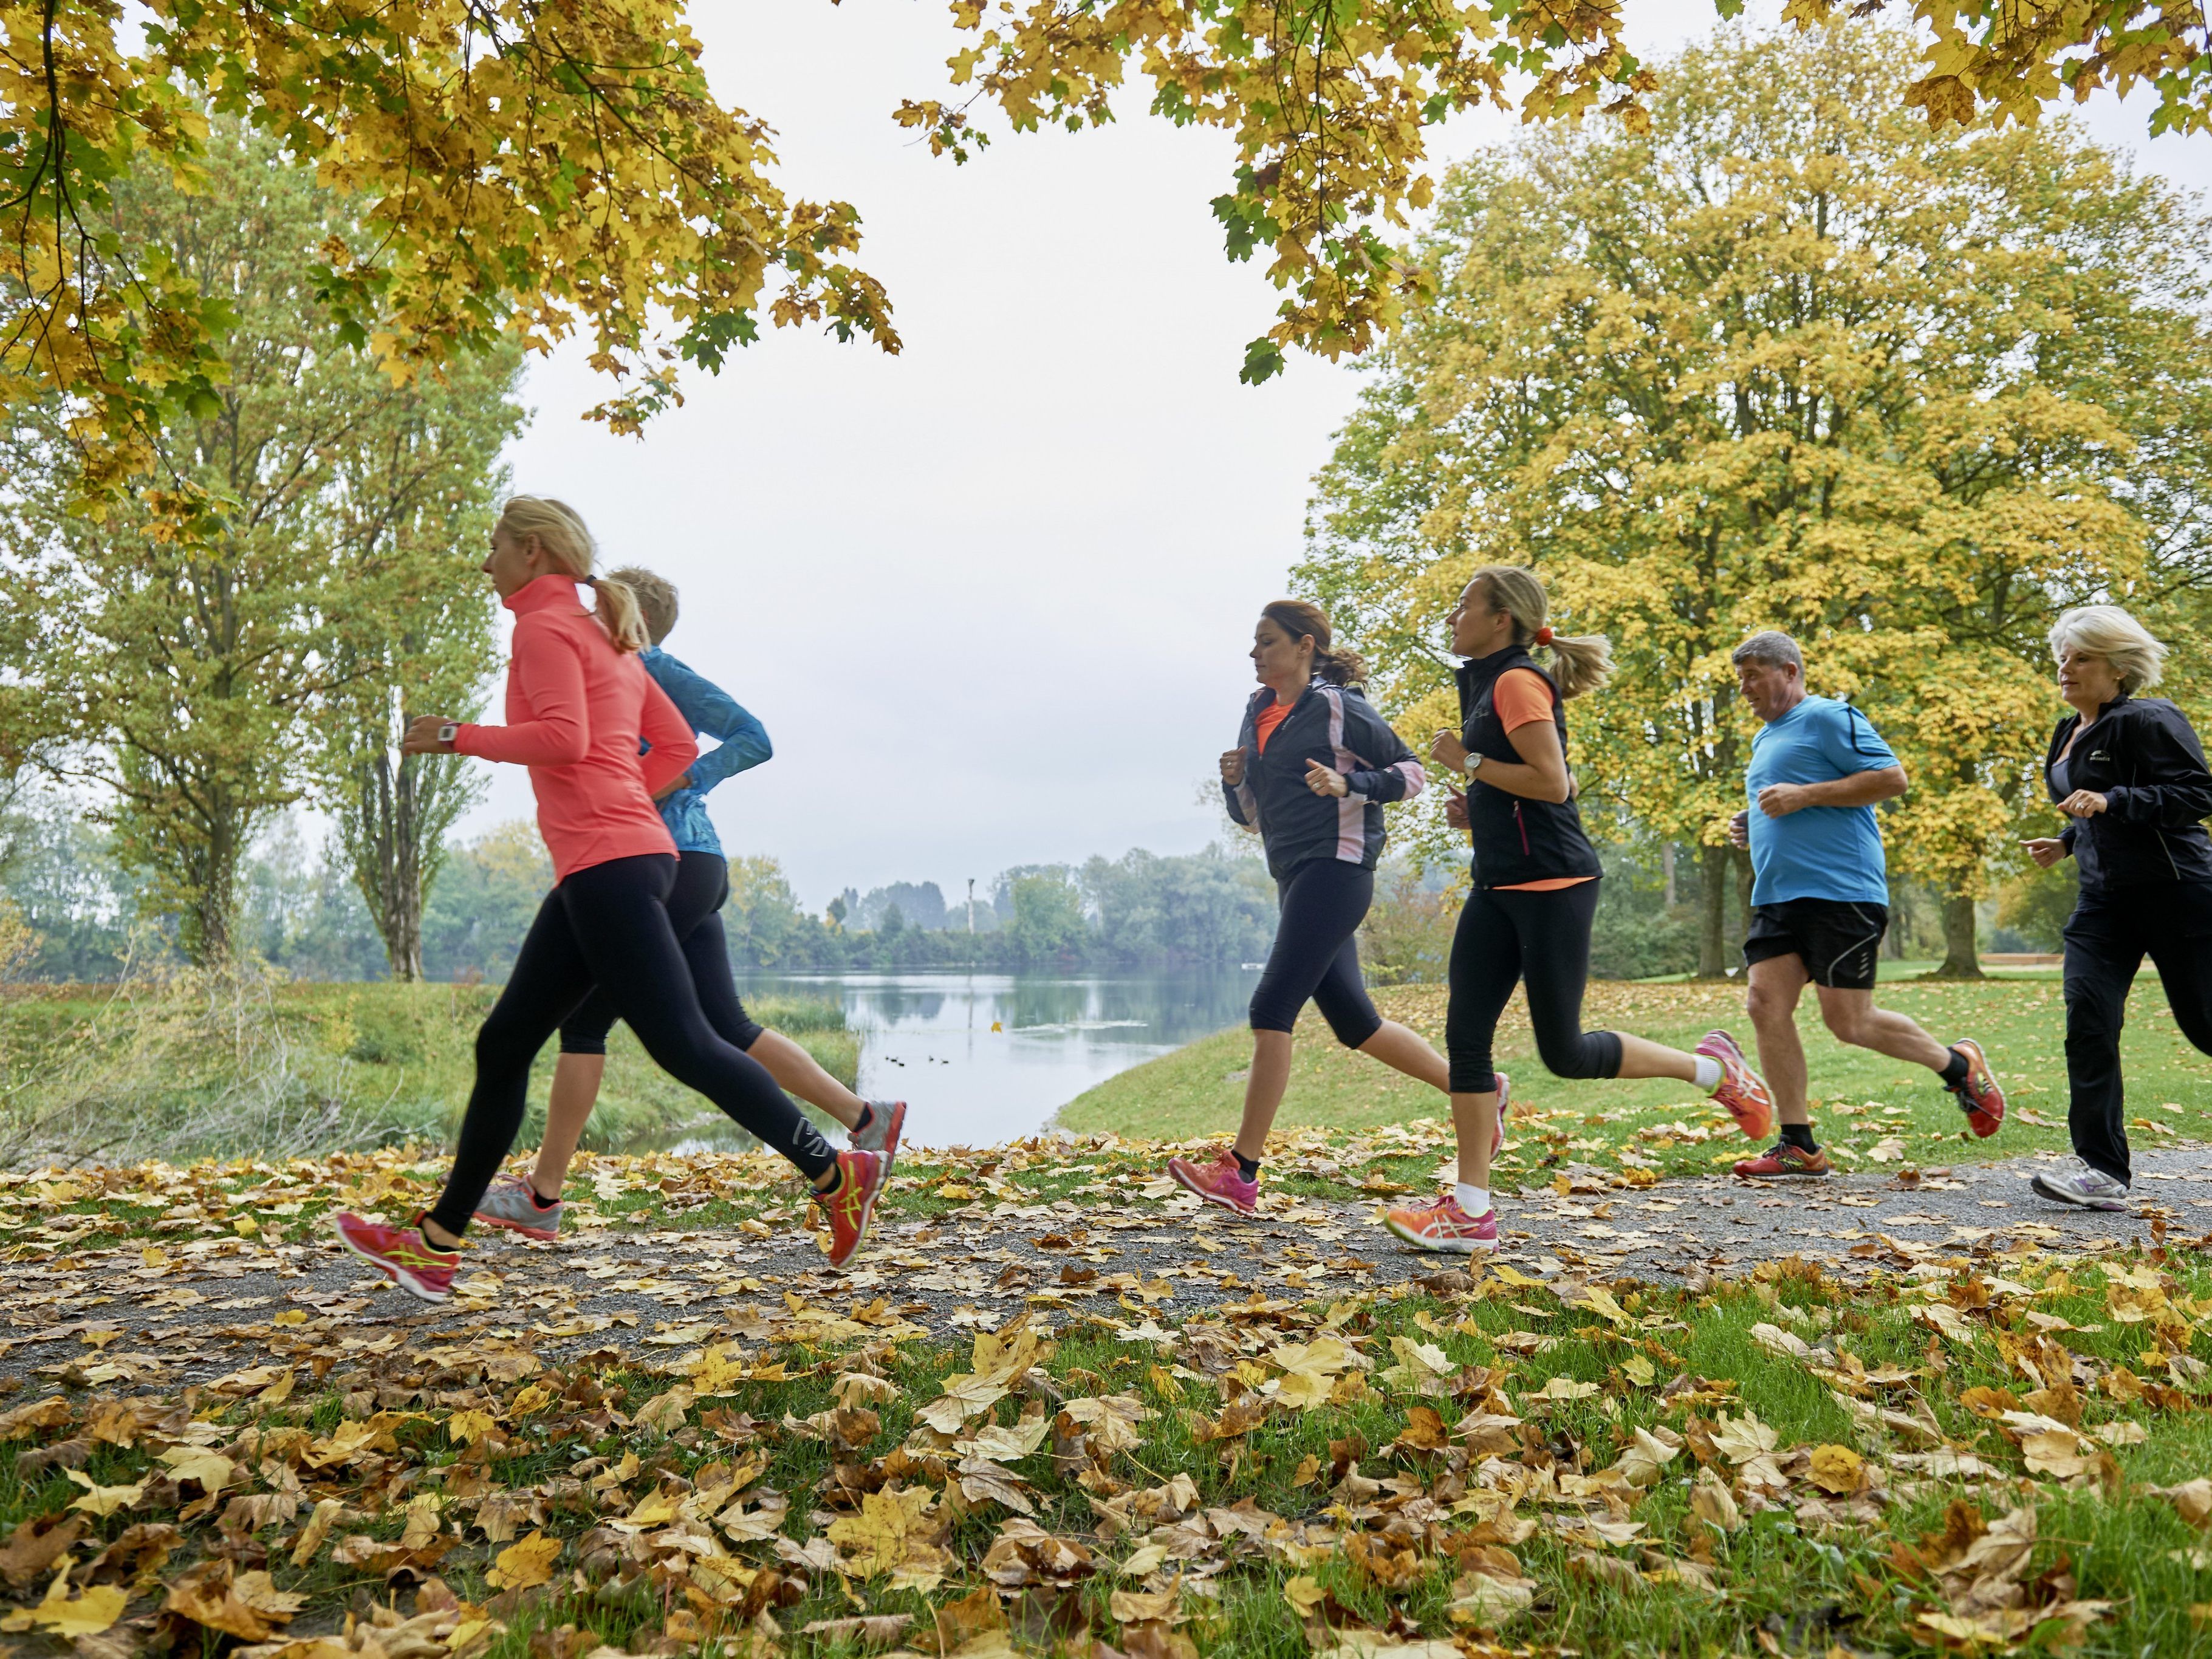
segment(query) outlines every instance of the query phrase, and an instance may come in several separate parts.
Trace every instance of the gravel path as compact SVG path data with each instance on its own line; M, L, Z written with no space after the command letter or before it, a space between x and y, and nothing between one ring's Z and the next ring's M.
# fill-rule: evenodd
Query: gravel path
M611 1348L661 1357L712 1340L755 1341L793 1334L793 1321L833 1320L844 1334L910 1322L936 1334L998 1326L1026 1307L1056 1327L1087 1321L1139 1339L1200 1310L1256 1297L1303 1302L1453 1270L1462 1259L1411 1253L1375 1224L1379 1204L1273 1198L1258 1220L1240 1220L1181 1195L1121 1211L1072 1202L980 1206L931 1222L892 1221L851 1273L828 1271L811 1238L793 1230L762 1240L732 1230L592 1231L544 1245L498 1234L479 1243L453 1302L434 1309L409 1299L331 1243L236 1247L236 1253L154 1261L135 1246L15 1263L0 1273L8 1308L0 1376L27 1389L70 1385L173 1389L250 1370L277 1358L471 1347L523 1351L549 1362ZM1845 1275L1937 1263L2029 1245L2078 1252L2149 1241L2161 1222L2173 1241L2212 1237L2212 1147L2191 1144L2140 1154L2132 1212L2106 1215L2058 1208L2035 1197L2025 1184L2036 1158L1926 1171L1914 1182L1871 1172L1812 1183L1746 1183L1719 1176L1610 1191L1595 1172L1567 1170L1568 1194L1547 1188L1505 1202L1503 1262L1529 1276L1561 1280L1680 1280L1725 1275L1790 1252L1832 1261Z

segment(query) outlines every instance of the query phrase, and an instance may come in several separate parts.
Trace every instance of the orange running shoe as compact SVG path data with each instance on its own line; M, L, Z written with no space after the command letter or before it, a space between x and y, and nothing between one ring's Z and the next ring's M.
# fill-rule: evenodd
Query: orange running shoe
M1384 1224L1394 1235L1419 1249L1445 1253L1473 1254L1496 1249L1499 1239L1494 1207L1480 1217L1469 1216L1458 1203L1455 1194L1446 1193L1426 1203L1395 1207L1386 1214Z
M1832 1170L1824 1150L1808 1152L1787 1141L1779 1141L1772 1147L1754 1158L1736 1162L1732 1171L1738 1177L1749 1179L1784 1177L1826 1177Z
M1739 1046L1725 1030L1716 1029L1697 1044L1696 1054L1719 1060L1724 1074L1712 1097L1730 1113L1743 1133L1754 1140L1763 1139L1773 1124L1772 1098L1762 1079L1753 1070Z
M848 1151L836 1155L841 1178L838 1185L828 1193L815 1193L815 1200L828 1212L832 1238L828 1255L830 1266L842 1267L859 1252L872 1226L873 1211L884 1185L885 1160L879 1153L866 1151Z
M343 1245L375 1267L408 1292L427 1302L443 1303L450 1298L452 1284L460 1261L459 1250L441 1250L429 1244L421 1230L421 1212L406 1226L395 1228L369 1222L351 1212L340 1212L331 1223Z
M1949 1046L1967 1060L1968 1073L1965 1082L1953 1089L1972 1132L1978 1138L1987 1138L1996 1133L2003 1121L2007 1098L1990 1069L1981 1046L1972 1039L1962 1039Z

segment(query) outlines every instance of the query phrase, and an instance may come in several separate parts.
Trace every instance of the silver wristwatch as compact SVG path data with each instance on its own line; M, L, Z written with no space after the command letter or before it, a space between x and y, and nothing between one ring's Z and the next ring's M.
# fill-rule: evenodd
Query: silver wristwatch
M1463 763L1463 770L1466 776L1474 777L1479 770L1485 758L1480 752L1468 751Z
M451 744L455 741L459 727L456 722L446 722L438 728L437 738L441 744Z

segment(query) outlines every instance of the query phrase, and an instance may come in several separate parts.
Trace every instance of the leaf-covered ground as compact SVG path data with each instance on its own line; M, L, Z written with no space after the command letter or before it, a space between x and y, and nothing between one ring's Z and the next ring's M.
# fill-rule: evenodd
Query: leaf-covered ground
M1510 1249L1492 1264L1406 1255L1371 1220L1379 1201L1432 1179L1447 1151L1437 1125L1285 1140L1261 1218L1202 1218L1156 1174L1162 1149L1097 1138L904 1158L879 1243L846 1275L823 1267L791 1185L760 1158L593 1159L572 1185L584 1223L556 1246L480 1239L453 1304L409 1302L324 1240L329 1207L411 1208L443 1167L410 1155L32 1174L0 1186L9 1311L0 1419L0 1565L24 1656L244 1650L254 1659L612 1659L612 1654L1069 1651L1087 1659L1190 1659L1194 1653L1449 1659L1454 1654L1992 1651L2076 1643L2087 1653L2184 1653L2212 1641L2212 1158L2193 1146L2147 1157L2134 1214L2094 1218L2035 1206L2014 1167L1926 1165L1771 1192L1704 1172L1662 1180L1632 1160L1576 1161L1526 1124L1533 1173L1507 1211Z

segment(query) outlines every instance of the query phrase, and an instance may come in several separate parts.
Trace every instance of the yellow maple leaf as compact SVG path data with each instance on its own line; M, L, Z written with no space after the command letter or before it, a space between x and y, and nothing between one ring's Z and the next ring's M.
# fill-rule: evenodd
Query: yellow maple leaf
M17 1633L37 1627L67 1640L100 1634L113 1626L121 1616L129 1600L129 1590L120 1586L100 1585L88 1588L81 1597L71 1599L66 1595L69 1561L65 1556L39 1606L11 1612L0 1620L0 1631Z
M79 1510L103 1518L135 1505L143 1498L146 1484L143 1480L135 1484L109 1486L100 1486L77 1470L64 1471L70 1480L85 1488L84 1494L68 1505L70 1510Z
M1865 1483L1864 1462L1856 1451L1840 1445L1828 1444L1815 1448L1810 1456L1810 1477L1815 1486L1832 1495L1848 1495L1858 1492Z
M481 1441L492 1432L495 1426L495 1421L490 1413L479 1410L454 1411L446 1424L448 1437L456 1443L467 1444Z
M553 1567L562 1552L562 1541L534 1529L527 1537L501 1551L495 1566L485 1574L486 1582L496 1589L524 1589L550 1582Z

